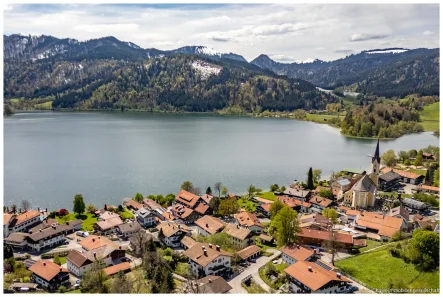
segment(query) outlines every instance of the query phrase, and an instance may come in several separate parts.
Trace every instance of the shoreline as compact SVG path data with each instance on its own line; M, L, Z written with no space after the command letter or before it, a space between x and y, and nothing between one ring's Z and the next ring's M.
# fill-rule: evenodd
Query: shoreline
M98 110L94 109L94 110L65 109L49 110L38 110L32 109L34 110L14 110L17 112L27 113L60 112L92 112L90 113L99 112L119 112L123 113L127 112L142 113L165 114L172 114L205 115L226 116L224 117L234 116L256 118L262 118L285 119L294 120L304 122L310 122L316 124L327 125L331 127L335 128L339 130L341 136L352 139L371 140L379 139L383 141L395 140L403 136L413 134L417 133L410 133L402 135L397 138L388 138L366 137L355 136L344 134L340 131L340 127L334 124L327 122L316 121L308 118L302 119L297 118L288 116L260 116L256 114L251 113L239 114L222 114L216 111L198 112L178 111L174 112L170 111L157 111L135 110L129 110L123 111L115 109L109 110L110 109ZM433 131L424 131L422 132L416 132L418 133L429 132ZM8 116L13 116L13 114Z

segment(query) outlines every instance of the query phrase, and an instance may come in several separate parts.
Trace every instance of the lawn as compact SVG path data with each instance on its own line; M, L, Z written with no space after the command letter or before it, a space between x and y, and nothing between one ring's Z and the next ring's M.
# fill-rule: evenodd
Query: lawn
M367 246L359 249L360 253L364 252L371 249L375 248L384 244L384 243L378 241L372 240L366 240Z
M123 207L124 211L119 213L119 214L122 218L123 220L128 219L133 219L134 217L134 216L128 209L124 208Z
M174 272L179 275L185 277L187 277L189 273L188 272L189 266L188 268L188 263L178 262Z
M242 198L241 199L237 199L239 200L237 201L240 207L240 208L244 208L249 212L255 212L258 205L258 203L253 201Z
M327 123L329 119L332 119L338 117L336 116L338 115L331 115L313 114L307 114L306 116L306 120L311 121L318 123ZM344 117L342 116L338 116L341 119Z
M66 294L81 294L81 290L79 289L75 289L77 290L74 290L66 292Z
M276 199L276 197L274 193L272 192L260 192L262 193L257 193L257 196L268 200L275 201Z
M390 279L402 279L404 283L408 284L408 288L439 288L439 272L424 272L420 273L412 264L405 263L402 259L391 256L388 248L380 248L382 249L352 257L336 262L336 266L346 273L352 276L370 286L377 289L388 289L388 283Z
M419 112L420 116L420 120L424 121L419 123L424 127L425 131L434 131L439 130L439 102L435 102L435 103L425 106L423 110Z
M262 288L262 287L255 283L251 281L250 287L242 283L242 286L246 289L249 294L264 294L269 293Z
M270 287L274 289L278 289L284 284L285 280L286 279L279 277L284 274L284 270L288 267L288 265L284 263L283 263L275 265L273 264L270 265L274 265L278 273L278 278L274 280L271 280L266 274L266 265L260 268L259 271L259 275L262 280ZM271 263L273 262L268 262Z
M52 109L52 101L48 101L43 103L37 104L35 104L34 107L36 109L44 109L42 110Z
M77 214L71 213L67 215L62 217L60 217L56 216L56 220L60 223L64 223L70 221L76 220L77 219L81 219L83 222L82 226L82 230L88 231L92 231L94 223L98 221L97 217L95 217L95 215L89 213L83 214L79 216Z

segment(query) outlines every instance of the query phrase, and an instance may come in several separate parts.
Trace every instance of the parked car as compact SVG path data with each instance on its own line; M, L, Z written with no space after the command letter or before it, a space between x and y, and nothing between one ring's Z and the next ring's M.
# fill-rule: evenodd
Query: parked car
M257 260L253 259L248 260L253 263L256 263L256 261Z
M360 289L358 287L354 286L350 286L349 288L348 286L348 291L351 292L357 291Z
M272 263L274 264L278 264L278 261L277 260L273 260Z

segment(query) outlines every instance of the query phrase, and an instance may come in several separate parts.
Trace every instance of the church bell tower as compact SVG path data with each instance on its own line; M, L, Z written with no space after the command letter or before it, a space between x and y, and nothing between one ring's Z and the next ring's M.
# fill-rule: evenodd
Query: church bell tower
M378 188L379 185L379 181L380 165L380 161L379 144L379 140L378 138L376 149L373 157L372 158L372 166L370 176L371 179Z

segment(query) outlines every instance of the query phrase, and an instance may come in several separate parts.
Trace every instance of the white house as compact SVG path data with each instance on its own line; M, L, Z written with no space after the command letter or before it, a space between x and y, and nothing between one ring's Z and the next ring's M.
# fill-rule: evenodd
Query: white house
M190 235L190 231L186 225L173 222L163 222L156 227L160 231L158 236L160 241L161 241L168 246L172 248L176 248L181 246L181 239L186 235Z
M198 228L197 229L198 233L204 236L209 236L219 232L224 228L225 223L221 220L217 218L207 215L205 215L197 220L195 223L196 224Z
M215 246L211 244L196 243L191 247L182 253L189 258L189 268L192 273L198 278L203 277L209 275L219 275L226 271L229 271L231 267L231 254L223 250L219 246Z
M154 212L154 210L149 210L145 208L140 208L135 214L137 220L140 224L141 226L146 227L151 227L156 225L156 216Z

